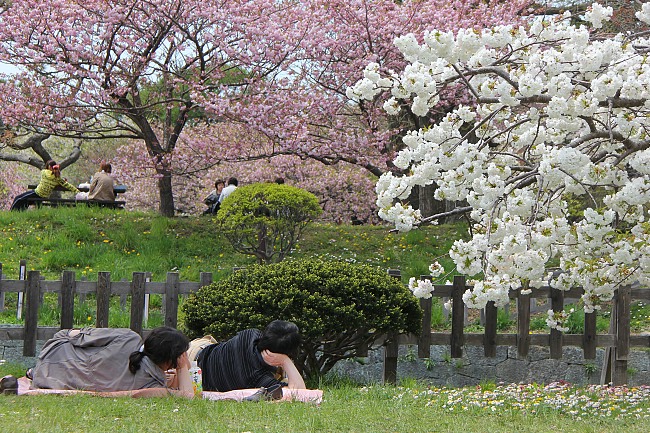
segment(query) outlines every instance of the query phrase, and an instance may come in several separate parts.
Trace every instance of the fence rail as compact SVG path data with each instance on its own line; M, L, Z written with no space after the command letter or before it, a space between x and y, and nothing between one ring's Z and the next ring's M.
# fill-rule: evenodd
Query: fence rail
M496 357L497 346L516 346L519 357L527 357L530 345L549 347L551 359L561 359L563 346L582 347L585 359L595 359L597 346L607 349L601 377L601 383L623 384L627 382L627 361L631 346L650 348L650 334L632 335L630 328L632 300L650 301L650 288L619 287L615 293L608 334L598 334L596 330L596 313L585 313L583 334L565 334L554 329L547 334L530 334L531 300L549 298L553 311L561 311L565 305L564 298L580 298L583 292L581 288L562 291L548 287L533 289L527 294L512 290L509 297L517 304L517 334L497 333L497 307L491 301L484 310L484 333L464 333L466 308L462 299L463 294L469 287L464 276L455 276L452 285L436 285L432 297L452 299L451 320L451 332L432 332L431 323L432 299L421 299L420 304L423 311L422 332L418 335L388 335L384 341L384 382L396 383L399 345L417 345L419 358L429 358L430 345L449 345L451 358L461 358L464 345L484 346L485 357ZM95 293L97 306L95 327L107 327L109 322L109 302L112 295L131 296L130 328L142 335L148 294L164 294L164 325L177 327L179 296L189 294L213 282L212 273L201 273L199 282L179 281L179 273L169 272L165 282L149 282L145 272L133 272L132 281L111 281L110 272L99 272L96 282L76 281L74 271L64 271L60 281L44 281L38 271L28 271L21 260L20 280L2 280L2 266L0 262L0 307L4 306L4 293L17 293L24 296L24 328L0 327L0 340L23 340L23 356L35 356L36 341L49 339L58 329L73 328L74 295ZM60 293L61 327L38 327L38 310L43 293ZM390 275L400 279L399 271L389 270Z

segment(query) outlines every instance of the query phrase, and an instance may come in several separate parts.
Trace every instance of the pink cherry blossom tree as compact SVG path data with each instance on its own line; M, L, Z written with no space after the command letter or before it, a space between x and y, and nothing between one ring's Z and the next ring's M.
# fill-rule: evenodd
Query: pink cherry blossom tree
M225 3L209 1L186 0L166 1L47 0L12 2L0 16L0 60L21 67L20 73L0 86L6 98L1 115L6 124L27 128L40 129L56 135L93 138L120 137L142 140L157 172L161 214L172 215L174 209L170 161L180 134L185 126L200 109L209 108L214 115L227 113L230 100L238 98L259 81L273 82L285 62L293 58L296 43L306 29L291 3L239 1ZM208 102L203 108L197 105L196 99Z
M370 61L377 62L386 72L404 62L392 43L396 36L432 27L451 29L471 26L480 27L517 19L526 0L430 0L397 2L386 0L314 0L299 2L251 1L216 2L211 0L45 0L7 3L0 16L0 61L17 66L21 72L0 85L5 102L0 108L0 116L10 126L68 137L133 139L145 144L148 160L136 169L153 168L162 215L173 215L175 207L173 173L185 170L173 166L185 158L174 158L182 136L197 156L193 159L195 169L209 167L220 161L241 161L290 155L332 166L343 162L356 165L377 176L394 168L391 164L398 141L393 139L403 128L389 122L378 101L358 107L348 103L344 90L359 79L362 67ZM224 123L238 126L250 139L227 141L215 128ZM198 132L183 136L188 127Z
M5 209L9 209L11 203L15 196L25 191L26 185L26 179L17 171L12 168L9 163L0 161L0 208Z

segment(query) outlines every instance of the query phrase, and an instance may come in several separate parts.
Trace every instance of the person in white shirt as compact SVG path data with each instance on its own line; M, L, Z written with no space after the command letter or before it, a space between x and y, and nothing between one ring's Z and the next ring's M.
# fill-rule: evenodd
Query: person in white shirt
M234 177L232 177L228 179L227 186L222 190L220 195L219 198L219 203L222 203L224 199L230 195L237 187L238 185L238 180Z

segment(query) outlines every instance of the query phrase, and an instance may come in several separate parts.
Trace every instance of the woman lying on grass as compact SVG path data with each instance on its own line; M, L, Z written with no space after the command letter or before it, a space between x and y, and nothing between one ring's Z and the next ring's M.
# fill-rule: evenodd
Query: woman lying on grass
M190 398L194 396L193 387L189 371L190 365L186 352L189 347L189 340L178 330L167 327L159 327L150 332L143 344L139 335L130 329L86 328L79 330L61 330L46 342L31 373L32 379L32 388L93 391L101 395L112 396L153 397L157 396L176 395Z

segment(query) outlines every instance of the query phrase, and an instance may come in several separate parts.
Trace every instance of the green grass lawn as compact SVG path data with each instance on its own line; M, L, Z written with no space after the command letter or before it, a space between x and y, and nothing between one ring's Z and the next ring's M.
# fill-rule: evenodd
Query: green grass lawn
M152 281L165 281L167 271L178 271L182 280L198 281L200 272L213 272L216 280L232 272L232 268L255 263L254 257L236 253L219 232L219 228L212 217L165 218L152 214L80 207L76 208L43 208L20 212L0 212L0 258L6 278L17 278L19 261L25 258L29 270L39 270L48 279L59 278L62 270L75 270L78 279L96 280L98 271L109 271L113 280L130 279L132 272L143 271L152 272ZM453 241L467 235L464 225L427 227L405 234L391 233L389 226L360 226L321 224L315 223L308 227L291 257L320 257L367 263L386 269L400 268L406 282L409 277L427 273L430 262L447 252ZM442 260L451 269L451 260Z
M0 396L0 431L16 433L49 432L67 432L104 433L108 431L141 433L148 432L413 432L647 432L650 427L650 388L614 389L527 385L494 386L489 384L483 387L460 389L430 388L414 384L408 387L374 386L361 388L353 386L324 386L324 399L321 404L277 402L241 403L228 401L186 400L178 398L138 399L80 396Z

